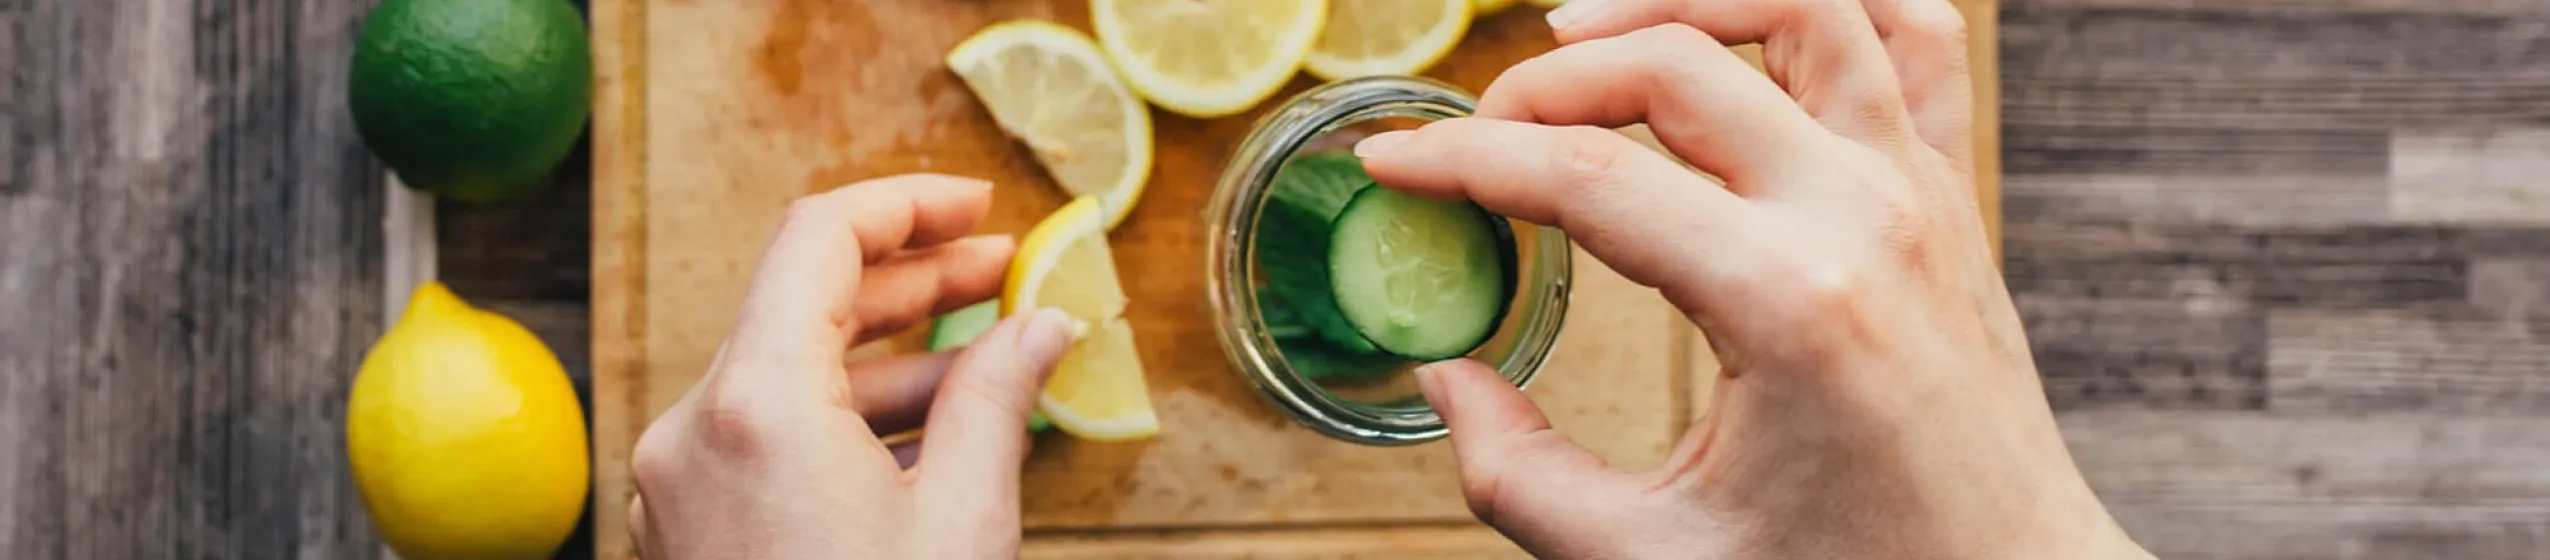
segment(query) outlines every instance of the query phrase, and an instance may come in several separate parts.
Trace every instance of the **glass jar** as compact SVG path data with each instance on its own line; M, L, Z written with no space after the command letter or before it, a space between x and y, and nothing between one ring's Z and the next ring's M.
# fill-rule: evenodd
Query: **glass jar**
M1260 226L1281 172L1304 156L1350 153L1354 140L1381 131L1414 128L1427 122L1470 115L1475 110L1474 98L1449 85L1419 77L1369 77L1330 83L1299 94L1260 120L1230 160L1206 209L1207 249L1207 300L1220 342L1231 364L1283 413L1320 433L1339 440L1370 445L1411 445L1445 437L1445 424L1422 397L1410 372L1417 362L1373 354L1340 355L1300 328L1269 324L1270 306L1289 305L1270 301ZM1467 355L1493 367L1518 387L1527 385L1550 356L1568 306L1573 251L1569 239L1560 230L1508 219L1514 235L1516 286L1507 312L1493 337ZM1275 309L1288 318L1300 314L1296 309Z

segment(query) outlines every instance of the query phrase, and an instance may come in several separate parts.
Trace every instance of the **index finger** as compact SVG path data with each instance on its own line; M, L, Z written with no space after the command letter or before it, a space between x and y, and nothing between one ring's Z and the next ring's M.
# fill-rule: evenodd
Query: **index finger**
M1572 3L1552 12L1549 18L1561 44L1573 44L1644 32L1662 25L1689 25L1724 44L1762 43L1764 68L1804 110L1835 130L1862 140L1893 140L1904 118L1904 102L1884 48L1861 2L1848 0L1611 0L1595 3Z
M989 182L945 175L918 174L863 181L804 198L793 203L755 273L730 345L744 357L812 367L839 368L855 325L851 316L863 266L905 248L941 243L969 232L989 208Z
M1480 118L1455 118L1428 123L1414 131L1390 131L1361 141L1355 151L1377 184L1433 199L1467 199L1499 215L1558 228L1593 256L1634 282L1655 288L1689 314L1721 305L1729 299L1754 296L1736 279L1759 259L1761 218L1755 206L1616 132L1592 127L1562 127Z
M1664 24L1620 35L1582 41L1529 59L1507 70L1480 96L1476 117L1560 125L1587 125L1615 127L1644 122L1649 124L1660 142L1682 160L1729 181L1740 192L1770 183L1757 179L1833 137L1780 88L1707 34L1686 25Z

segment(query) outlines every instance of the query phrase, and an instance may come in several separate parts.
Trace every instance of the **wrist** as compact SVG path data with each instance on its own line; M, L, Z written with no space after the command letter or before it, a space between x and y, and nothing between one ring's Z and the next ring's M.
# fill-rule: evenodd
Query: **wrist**
M2102 509L2093 534L2074 555L2062 557L2091 558L2110 560L2156 560L2156 557L2131 539L2129 535Z
M2072 494L2077 498L2069 500L2068 515L2051 515L2057 524L2045 528L2053 538L2045 541L2046 546L2022 555L2027 558L2071 558L2109 560L2155 560L2154 556L2132 540L2105 507L2087 487L2085 482L2080 482Z

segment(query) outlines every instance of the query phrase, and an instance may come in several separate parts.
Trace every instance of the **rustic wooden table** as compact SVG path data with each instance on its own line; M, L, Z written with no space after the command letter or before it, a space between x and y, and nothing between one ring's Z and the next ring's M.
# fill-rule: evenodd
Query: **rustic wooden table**
M2550 0L2007 0L2001 8L2007 273L2077 459L2132 533L2165 558L2550 558L2550 309ZM343 468L338 421L349 376L383 321L383 186L343 113L343 61L368 1L0 0L0 512L0 558L359 558L379 553ZM556 192L502 207L441 207L441 272L458 292L532 324L581 375L587 348L588 205L582 173L566 172Z

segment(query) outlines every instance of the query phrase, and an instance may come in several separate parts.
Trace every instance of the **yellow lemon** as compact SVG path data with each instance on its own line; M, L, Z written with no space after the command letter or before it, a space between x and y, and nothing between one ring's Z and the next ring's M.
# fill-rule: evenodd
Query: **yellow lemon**
M1275 94L1293 77L1319 33L1329 1L1276 0L1091 0L1091 17L1100 45L1129 85L1144 98L1172 112L1196 118L1210 118L1240 113Z
M986 106L1000 128L1025 145L1063 189L1074 196L1097 196L1107 208L1110 227L1123 221L1140 198L1153 162L1153 137L1147 109L1119 78L1093 41L1076 30L1041 20L1017 20L986 27L959 44L944 58L947 65Z
M1094 197L1081 197L1040 222L1021 239L1000 299L1003 315L1052 307L1071 315L1083 329L1079 337L1061 360L1039 399L1038 410L1056 427L1079 438L1104 441L1133 440L1157 435L1160 427L1148 393L1131 328L1122 315L1129 299L1122 290L1105 236L1103 206Z
M1327 12L1325 25L1303 65L1312 74L1331 81L1373 75L1415 75L1445 58L1464 37L1471 21L1473 4L1470 0L1336 0Z
M346 441L354 479L379 534L403 560L548 559L572 531L587 498L589 460L584 418L569 380L556 356L523 326L503 316L471 307L437 282L419 288L399 321L369 350L349 395Z

